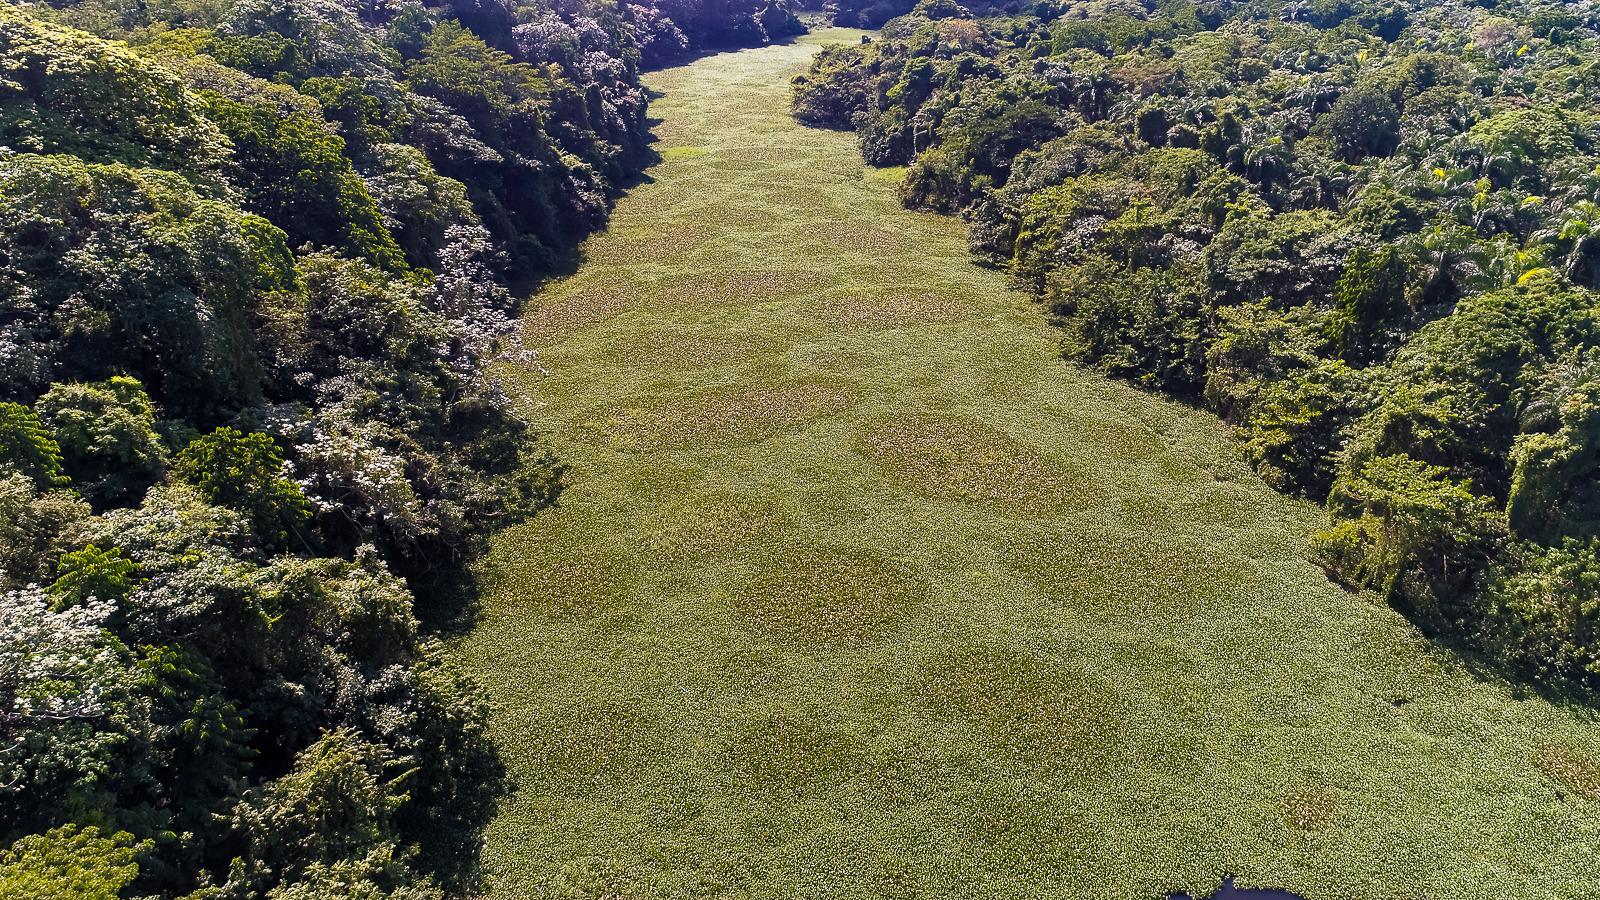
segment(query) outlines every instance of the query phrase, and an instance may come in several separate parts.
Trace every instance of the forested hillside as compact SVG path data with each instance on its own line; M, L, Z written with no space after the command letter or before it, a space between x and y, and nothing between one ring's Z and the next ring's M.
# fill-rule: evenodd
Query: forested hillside
M649 155L641 70L715 47L764 44L800 29L783 0L403 3L321 0L91 1L0 8L0 897L424 898L471 889L482 828L504 786L476 688L443 658L432 635L471 595L465 571L488 529L547 505L560 487L560 465L542 452L489 370L513 346L514 291L562 269Z
M1344 584L1376 589L1430 632L1465 644L1553 691L1600 689L1600 203L1599 10L1593 3L1318 0L1314 2L1016 2L972 12L949 0L926 0L870 42L826 50L795 86L794 114L806 124L858 130L863 156L874 166L908 166L901 191L906 205L966 216L972 251L1032 287L1062 329L1064 355L1082 365L1202 404L1233 425L1257 470L1275 487L1326 502L1331 524L1315 541L1323 565ZM871 24L907 8L839 3L838 20Z

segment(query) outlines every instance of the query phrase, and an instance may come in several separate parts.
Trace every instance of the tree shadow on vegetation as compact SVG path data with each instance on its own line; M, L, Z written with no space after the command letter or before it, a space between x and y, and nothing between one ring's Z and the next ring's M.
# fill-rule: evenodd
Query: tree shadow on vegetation
M1406 620L1437 651L1458 665L1464 674L1483 684L1501 684L1518 699L1536 697L1591 718L1600 717L1600 691L1577 675L1540 672L1529 660L1514 656L1492 642L1495 637L1485 626L1477 633L1460 632L1461 623L1484 616L1480 604L1487 602L1480 586L1457 586L1454 594L1431 598L1437 609L1412 601L1398 591L1388 592L1341 567L1341 561L1320 550L1310 555L1327 580L1354 598L1372 595ZM1121 384L1150 397L1217 418L1253 474L1249 477L1265 481L1271 488L1324 508L1329 529L1316 535L1320 539L1335 533L1341 514L1329 506L1327 486L1317 489L1273 476L1270 465L1263 466L1259 446L1253 440L1248 422L1231 421L1212 406L1203 390L1193 385L1154 386L1131 379L1129 373L1109 364L1086 363L1067 337L1059 340L1059 358L1078 369L1118 380ZM1027 282L1011 277L1010 282L1020 289L1027 289ZM1230 477L1222 468L1214 473L1220 481ZM1062 325L1060 317L1051 317L1052 325ZM1034 296L1034 302L1044 306L1045 301ZM982 264L982 257L973 257L975 263Z
M415 612L424 634L445 638L459 637L470 631L481 618L483 597L493 592L499 582L495 572L478 564L487 554L492 533L486 529L472 535L471 545L461 552L434 561L426 568L404 573L415 588ZM494 523L493 530L498 531L518 526L535 518L543 511L556 508L567 484L569 469L546 454L539 462L549 467L537 474L540 483L525 505L513 514Z
M618 186L621 190L620 197L624 197L640 187L656 183L656 179L646 171L641 170L637 173L619 181ZM649 149L650 158L647 166L652 167L660 163L663 158L653 147Z
M1505 661L1474 647L1464 638L1449 633L1425 628L1403 608L1391 602L1389 606L1417 627L1435 651L1457 665L1464 674L1481 684L1502 686L1519 702L1535 697L1565 709L1575 717L1591 723L1600 722L1600 697L1592 691L1565 681L1549 681L1537 680Z
M451 896L473 897L485 894L487 870L482 859L486 829L515 791L500 748L487 734L488 708L477 706L453 716L440 716L424 739L431 745L431 754L449 761L447 769L435 777L411 783L406 803L395 815L401 833L427 837L418 843L417 869L432 876ZM487 553L492 533L485 527L474 534L468 547L408 576L416 584L414 609L424 635L436 638L456 638L470 631L482 616L483 598L496 591L501 581L496 570L480 565ZM494 530L517 526L558 505L569 471L546 454L535 463L537 486L514 516L495 522ZM443 682L433 687L442 695L475 696L480 687L452 665L430 669L430 677Z
M521 299L519 310L525 310L528 304L551 284L575 275L588 260L583 246L590 237L609 231L609 215L617 203L642 186L654 184L657 180L647 171L661 163L665 157L653 146L661 140L651 131L647 144L633 154L627 165L629 173L617 177L611 184L612 190L608 200L608 223L582 234L571 246L557 249L537 267L530 267L527 271L508 273L508 289ZM647 125L652 129L662 121L657 118L647 119Z
M482 861L485 832L503 804L515 791L497 744L489 740L480 720L461 730L439 729L440 753L451 757L449 777L430 784L412 786L407 803L397 813L397 822L403 834L427 835L415 861L418 869L432 876L452 897L476 897L485 894L487 870Z
M442 568L430 577L424 588L418 590L415 611L424 632L441 637L455 637L467 633L481 617L482 607L481 595L486 586L482 577L466 565L457 564Z

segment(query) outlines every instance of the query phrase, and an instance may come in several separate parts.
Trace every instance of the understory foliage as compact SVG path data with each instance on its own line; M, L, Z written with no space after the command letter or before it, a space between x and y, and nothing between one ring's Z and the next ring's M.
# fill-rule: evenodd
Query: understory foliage
M1083 366L1202 404L1236 427L1251 461L1273 486L1327 503L1331 526L1317 537L1317 552L1335 579L1379 591L1429 631L1464 642L1552 689L1600 690L1600 105L1600 6L1539 0L1485 2L1093 0L1010 2L970 10L949 0L925 0L913 10L838 4L839 18L854 22L900 12L873 42L827 49L795 83L794 114L809 125L855 129L869 164L908 167L901 191L907 206L965 215L973 252L1033 288L1062 329L1064 354Z
M347 3L336 0L85 0L0 8L0 889L4 897L427 898L471 892L482 829L503 790L479 689L445 659L435 637L471 586L464 573L489 529L550 504L561 481L490 370L515 345L512 289L556 272L584 234L603 224L621 185L647 161L646 97L638 71L709 47L766 43L799 27L782 1Z

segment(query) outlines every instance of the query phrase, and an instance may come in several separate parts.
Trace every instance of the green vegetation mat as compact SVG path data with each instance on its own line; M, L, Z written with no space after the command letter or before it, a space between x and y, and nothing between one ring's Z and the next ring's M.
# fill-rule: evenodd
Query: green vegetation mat
M1566 898L1600 895L1600 730L1593 718L1476 678L1383 605L1332 586L1306 555L1320 512L1262 485L1212 417L1076 370L1058 360L1051 327L999 274L969 264L961 221L901 211L891 181L863 173L851 135L800 128L789 119L787 83L823 41L855 40L860 33L832 29L795 44L713 57L652 76L664 160L618 208L609 232L588 242L588 264L533 302L525 328L548 373L517 376L546 438L573 469L560 507L496 539L483 620L458 651L490 689L516 792L489 833L494 897L1158 897L1170 889L1209 890L1227 874L1317 897Z

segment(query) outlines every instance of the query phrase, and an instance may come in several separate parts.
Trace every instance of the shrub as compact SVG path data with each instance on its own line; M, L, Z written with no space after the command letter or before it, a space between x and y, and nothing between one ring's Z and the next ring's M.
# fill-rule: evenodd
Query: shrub
M55 384L36 404L43 421L49 426L61 446L67 470L85 495L102 502L133 498L162 475L167 461L167 451L155 428L155 406L137 380L124 376L116 376L103 382Z
M304 542L303 529L310 519L311 508L299 486L285 477L284 459L271 437L258 432L244 432L225 426L191 442L180 452L175 462L176 475L195 487L207 501L239 509L249 517L254 534L268 545L282 547L294 539Z

